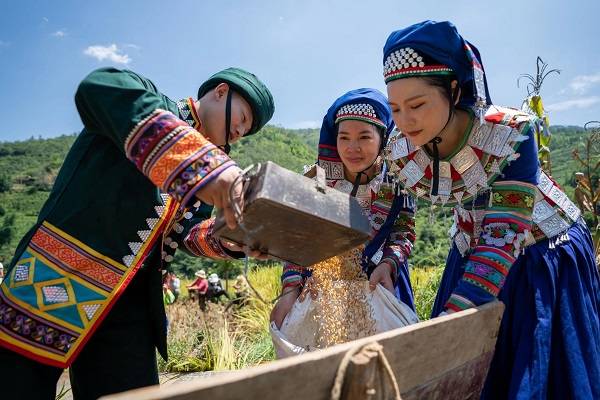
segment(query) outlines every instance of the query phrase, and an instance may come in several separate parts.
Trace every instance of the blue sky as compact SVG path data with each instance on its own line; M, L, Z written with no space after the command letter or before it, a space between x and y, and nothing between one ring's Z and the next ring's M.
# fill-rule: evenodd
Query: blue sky
M550 76L542 91L553 124L583 125L587 120L600 119L600 0L547 1L429 1L374 0L361 2L332 0L276 1L181 0L177 2L143 1L10 1L0 3L0 141L24 139L34 136L50 137L80 131L81 124L74 106L73 95L79 81L94 68L109 65L132 69L152 79L163 92L173 99L195 95L198 85L212 73L228 66L241 66L259 75L273 91L277 109L272 123L290 128L316 127L332 101L345 91L359 87L374 87L384 91L381 62L383 44L391 31L425 19L454 21L461 33L481 50L493 101L497 104L518 106L526 93L524 87L517 88L516 79L522 73L535 71L535 57L539 55L554 68L562 69L561 75Z

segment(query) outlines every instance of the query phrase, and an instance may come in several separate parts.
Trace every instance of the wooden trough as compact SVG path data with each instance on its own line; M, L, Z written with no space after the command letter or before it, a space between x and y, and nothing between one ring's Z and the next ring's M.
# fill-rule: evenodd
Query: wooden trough
M134 390L101 398L107 400L199 400L203 399L222 400L272 400L379 399L401 398L394 392L394 385L398 387L402 399L478 399L494 352L497 334L504 307L499 301L482 306L329 348L243 370L164 387L152 387Z

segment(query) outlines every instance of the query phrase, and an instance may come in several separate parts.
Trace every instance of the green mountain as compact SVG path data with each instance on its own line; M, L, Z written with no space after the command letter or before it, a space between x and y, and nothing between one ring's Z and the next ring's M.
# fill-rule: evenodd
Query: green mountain
M588 136L586 132L583 128L574 126L556 126L551 128L552 138L550 145L551 155L552 177L571 194L575 184L574 179L574 173L581 170L581 165L576 161L572 155L572 151L577 148L583 151L585 144L585 140ZM600 156L596 154L597 160Z

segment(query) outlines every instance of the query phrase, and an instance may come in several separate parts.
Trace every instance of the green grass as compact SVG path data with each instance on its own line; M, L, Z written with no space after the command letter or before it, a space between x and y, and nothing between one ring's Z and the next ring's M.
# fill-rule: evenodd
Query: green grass
M421 321L429 319L443 272L443 268L439 267L431 267L427 268L414 268L411 270L410 277L414 293L415 308L418 316Z

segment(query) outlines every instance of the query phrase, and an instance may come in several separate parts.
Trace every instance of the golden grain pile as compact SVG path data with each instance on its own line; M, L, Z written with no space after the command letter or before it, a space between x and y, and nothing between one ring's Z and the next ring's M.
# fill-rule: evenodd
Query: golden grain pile
M341 255L326 260L313 266L313 280L311 284L318 293L318 298L315 303L317 307L314 317L318 326L317 335L317 341L318 347L322 348L368 336L374 333L375 322L373 318L373 310L364 289L367 277L360 267L361 254L363 249L359 247Z

